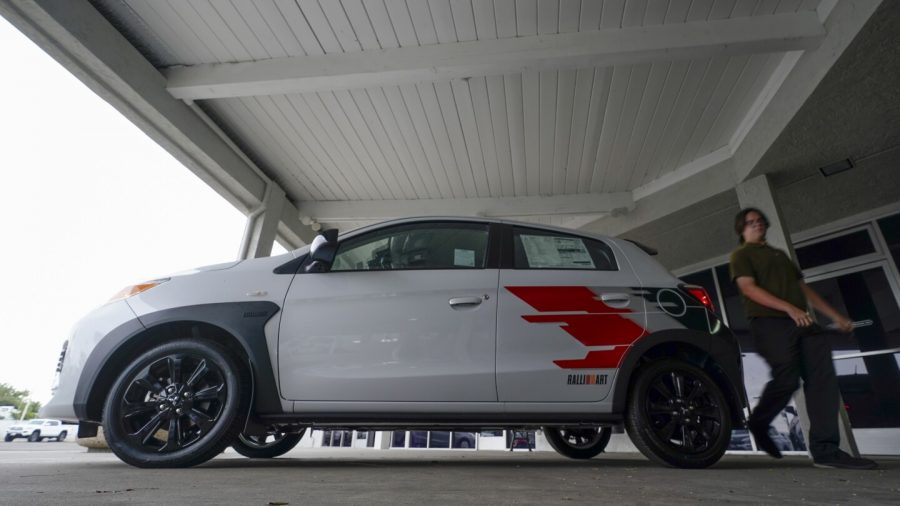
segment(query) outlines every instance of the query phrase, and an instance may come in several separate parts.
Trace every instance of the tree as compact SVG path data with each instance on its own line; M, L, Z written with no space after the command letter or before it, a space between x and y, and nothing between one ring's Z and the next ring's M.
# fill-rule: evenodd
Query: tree
M0 383L0 406L14 406L19 414L26 406L26 404L30 404L28 411L25 418L30 419L35 418L40 408L40 403L28 399L30 392L27 390L18 390L12 386L5 383Z

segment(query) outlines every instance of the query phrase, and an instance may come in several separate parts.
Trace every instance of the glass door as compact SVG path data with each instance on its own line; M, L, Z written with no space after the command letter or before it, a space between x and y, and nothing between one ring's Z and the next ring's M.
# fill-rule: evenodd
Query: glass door
M852 335L837 334L831 343L841 392L859 449L863 454L900 454L900 307L897 294L887 262L881 261L817 275L807 279L807 283L839 311L849 316L856 326ZM816 314L818 321L825 324L828 320L824 315Z

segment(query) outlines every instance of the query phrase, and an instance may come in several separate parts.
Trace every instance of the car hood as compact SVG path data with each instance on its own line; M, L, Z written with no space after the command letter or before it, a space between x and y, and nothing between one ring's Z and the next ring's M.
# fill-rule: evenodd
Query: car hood
M225 270L229 269L241 263L244 260L237 260L228 262L197 267L172 274L167 277L175 277L186 276L202 272Z

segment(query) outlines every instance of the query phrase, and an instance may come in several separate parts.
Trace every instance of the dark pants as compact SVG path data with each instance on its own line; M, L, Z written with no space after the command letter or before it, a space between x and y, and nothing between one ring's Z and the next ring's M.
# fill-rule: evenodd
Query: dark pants
M768 426L789 402L793 393L799 387L799 378L803 379L807 412L810 420L809 449L813 458L827 456L839 450L840 435L838 426L839 390L831 355L830 334L817 325L800 329L790 318L753 318L749 324L757 351L764 358L771 368L772 379L766 385L758 404L750 416L749 425L759 427Z

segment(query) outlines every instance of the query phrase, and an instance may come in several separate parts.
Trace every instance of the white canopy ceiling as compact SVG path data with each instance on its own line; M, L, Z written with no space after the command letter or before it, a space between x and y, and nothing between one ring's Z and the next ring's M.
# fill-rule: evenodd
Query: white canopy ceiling
M0 7L0 11L168 148L233 203L248 212L265 200L265 185L272 180L289 199L278 232L289 244L309 239L305 224L317 222L347 228L395 216L449 214L504 216L577 227L604 217L631 227L684 201L684 206L743 179L880 2L876 1L794 0L264 0L112 0L76 1L24 0ZM642 211L640 203L679 188L679 197Z

